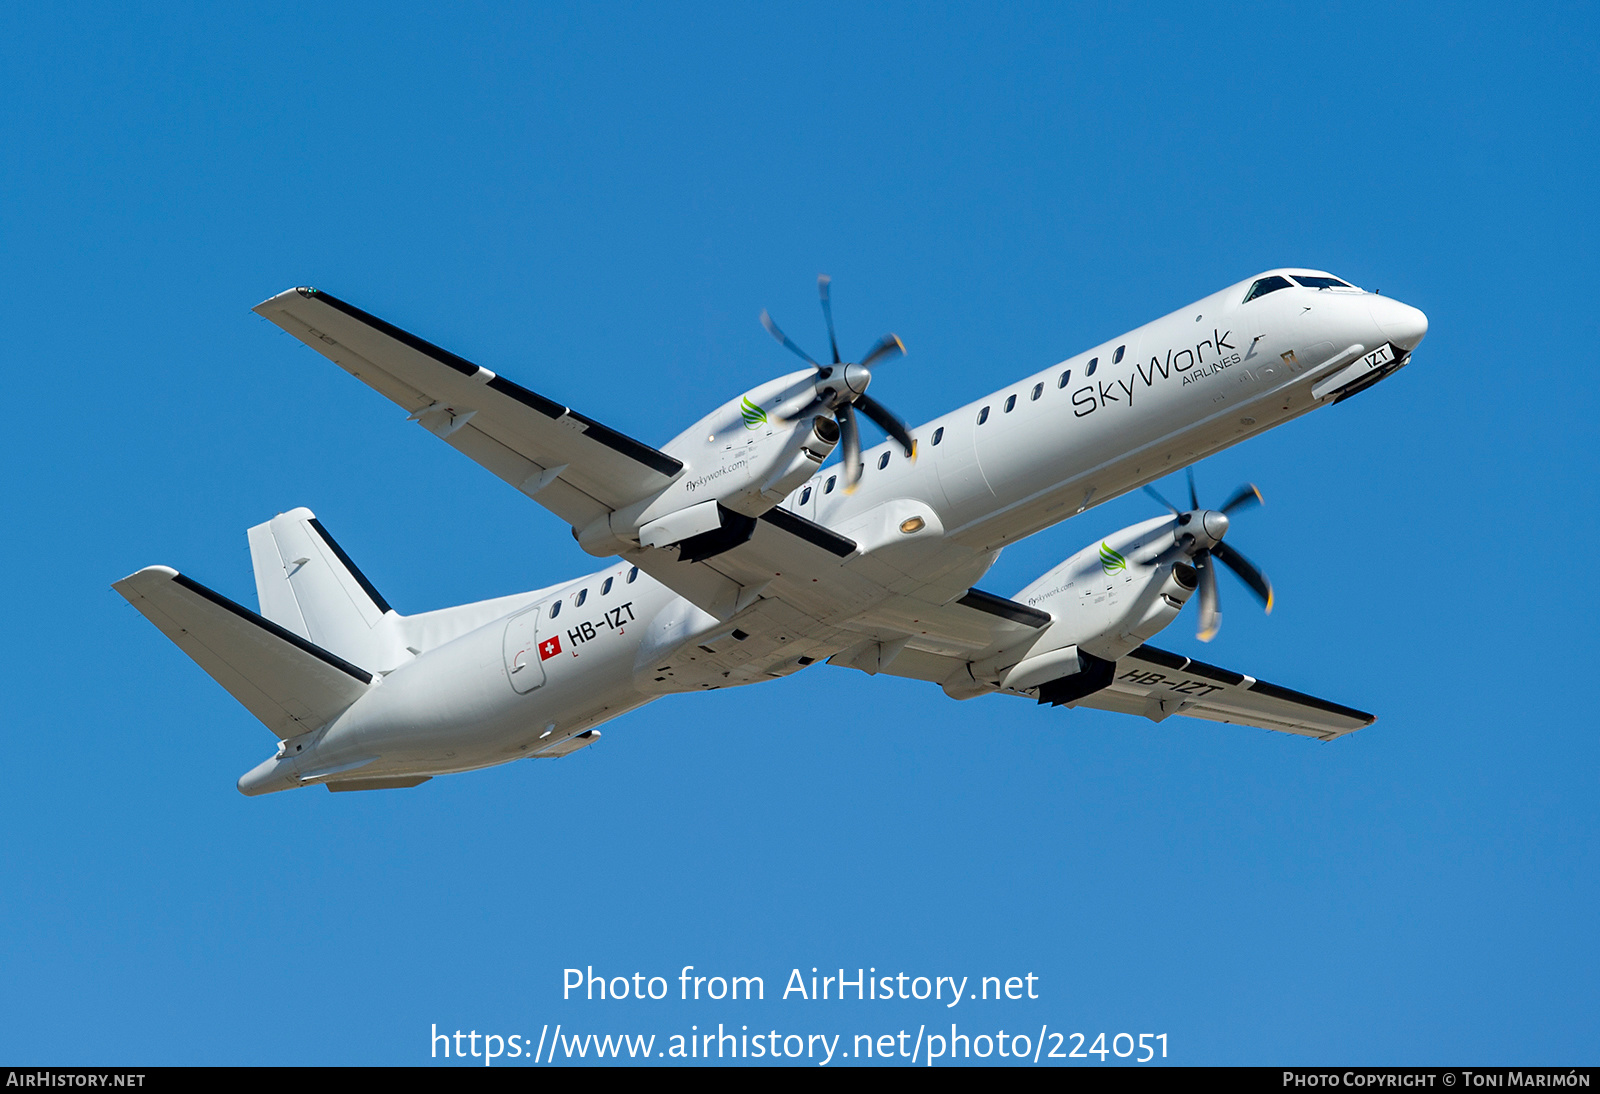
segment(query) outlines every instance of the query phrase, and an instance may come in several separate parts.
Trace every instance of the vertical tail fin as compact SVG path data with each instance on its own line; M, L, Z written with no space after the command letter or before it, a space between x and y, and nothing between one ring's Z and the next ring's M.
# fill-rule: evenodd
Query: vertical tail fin
M261 615L289 631L349 661L373 671L389 671L407 656L399 641L399 628L384 620L399 617L308 509L298 508L249 529L248 536Z

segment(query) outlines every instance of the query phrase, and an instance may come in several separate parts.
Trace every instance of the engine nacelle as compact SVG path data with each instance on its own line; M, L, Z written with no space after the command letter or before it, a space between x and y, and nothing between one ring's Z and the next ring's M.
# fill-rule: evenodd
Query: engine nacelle
M1112 661L1132 651L1172 622L1197 586L1195 570L1185 560L1154 566L1149 560L1173 543L1174 518L1161 517L1125 528L1071 556L1013 597L1020 602L1050 612L1056 619L1034 649L1074 646L1096 657Z
M816 394L815 371L803 370L776 379L721 406L664 447L665 452L684 462L684 471L661 492L626 507L576 533L580 545L592 555L612 555L635 546L665 547L724 531L733 532L778 504L814 473L839 441L839 427L831 417L816 413L797 420L788 417L814 401Z
M970 666L973 680L1022 692L1083 674L1083 695L1111 682L1094 674L1134 650L1174 620L1198 585L1196 571L1184 559L1155 566L1150 560L1174 543L1174 518L1162 517L1125 528L1069 557L1012 598L1022 603L1050 612L1055 621L1027 646L1014 649Z

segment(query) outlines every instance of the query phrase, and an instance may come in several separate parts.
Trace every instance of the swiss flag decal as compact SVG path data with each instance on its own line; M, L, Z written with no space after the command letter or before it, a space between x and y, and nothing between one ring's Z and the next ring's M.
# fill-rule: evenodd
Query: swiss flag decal
M559 637L553 637L541 642L538 648L541 661L547 660L552 657L559 655L561 651L561 647Z

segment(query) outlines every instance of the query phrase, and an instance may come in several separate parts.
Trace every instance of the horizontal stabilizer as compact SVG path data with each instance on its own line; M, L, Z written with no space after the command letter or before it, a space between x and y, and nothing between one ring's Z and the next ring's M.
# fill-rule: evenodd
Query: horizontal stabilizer
M165 566L147 567L112 586L280 738L286 739L316 730L340 714L365 693L374 677L364 670Z

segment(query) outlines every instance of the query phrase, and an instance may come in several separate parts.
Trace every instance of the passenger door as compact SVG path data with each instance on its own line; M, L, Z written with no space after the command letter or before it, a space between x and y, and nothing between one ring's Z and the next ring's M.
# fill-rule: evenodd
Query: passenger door
M508 621L503 642L503 650L506 669L512 688L519 693L527 693L541 686L546 681L539 650L538 624L543 615L545 606L540 604L520 612Z

